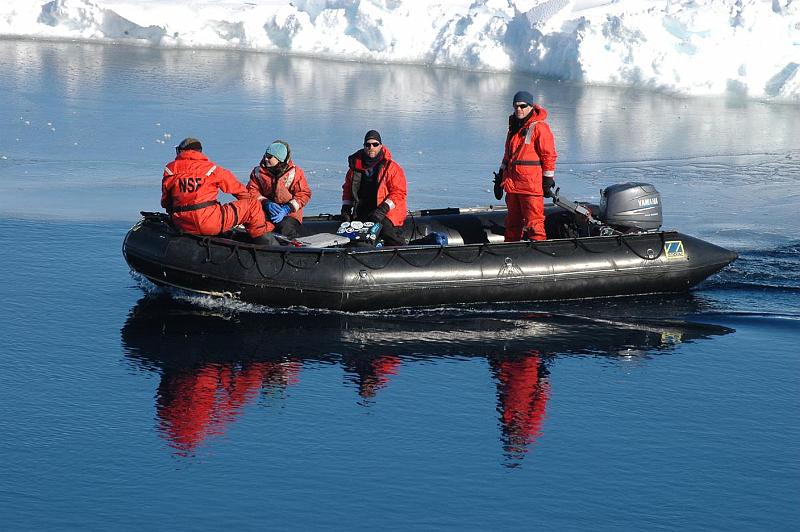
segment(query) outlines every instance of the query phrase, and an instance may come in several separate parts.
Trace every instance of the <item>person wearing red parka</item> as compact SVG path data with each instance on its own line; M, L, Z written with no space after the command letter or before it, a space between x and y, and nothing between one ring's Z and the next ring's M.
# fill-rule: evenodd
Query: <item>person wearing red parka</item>
M236 225L243 224L248 234L257 244L273 244L277 243L267 229L265 217L259 201L251 196L249 191L238 181L233 173L209 160L202 152L202 144L197 138L188 137L176 147L176 159L167 164L163 173L161 205L170 215L174 225L181 231L192 234L213 236L229 231ZM234 195L238 200L222 205L217 199L219 191Z
M406 241L402 233L402 228L407 215L407 184L405 174L401 166L393 159L390 151L382 142L379 132L371 129L365 135L363 148L348 157L348 169L343 186L341 216L342 221L355 220L377 222L383 224L379 236L389 246L398 246L405 245Z
M505 221L505 231L504 240L508 242L519 241L525 236L531 240L546 240L544 222L544 197L552 197L552 189L554 185L555 165L557 157L553 135L549 126L545 121L548 112L540 106L533 103L533 96L528 91L518 91L512 101L514 111L509 117L509 127L505 144L505 150L500 169L495 178L495 195L499 200L505 191L508 210Z
M247 187L251 194L262 202L267 220L267 227L270 232L275 229L288 238L296 238L302 236L303 207L307 205L311 197L311 190L303 170L293 162L289 144L277 139L268 146L258 166L252 169Z

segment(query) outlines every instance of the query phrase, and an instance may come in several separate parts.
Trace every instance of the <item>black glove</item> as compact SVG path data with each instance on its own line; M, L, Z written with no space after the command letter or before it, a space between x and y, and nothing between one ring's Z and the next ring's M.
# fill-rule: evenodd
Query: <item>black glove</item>
M344 205L341 207L340 220L343 222L350 222L352 219L352 207L349 205Z
M542 180L543 193L544 197L554 197L553 190L552 190L555 185L554 177L549 177L545 176Z
M494 172L494 195L497 200L501 200L503 196L504 191L502 183L503 181L502 169L500 172Z
M386 203L383 203L374 210L368 215L368 220L378 223L382 223L390 209Z

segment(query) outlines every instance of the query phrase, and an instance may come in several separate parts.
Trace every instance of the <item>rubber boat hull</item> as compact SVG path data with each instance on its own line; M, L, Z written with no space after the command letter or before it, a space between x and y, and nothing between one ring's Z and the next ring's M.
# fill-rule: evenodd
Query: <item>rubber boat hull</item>
M225 296L274 307L298 306L351 311L474 303L572 299L686 291L735 260L736 253L696 238L674 231L502 243L503 208L419 211L410 216L404 231L411 239L436 231L448 234L450 246L412 245L394 248L350 247L314 248L286 246L258 246L231 238L194 236L175 232L165 215L148 213L127 233L122 251L131 269L159 285L172 286L199 293ZM339 223L330 215L307 218L304 226L309 232L334 233Z

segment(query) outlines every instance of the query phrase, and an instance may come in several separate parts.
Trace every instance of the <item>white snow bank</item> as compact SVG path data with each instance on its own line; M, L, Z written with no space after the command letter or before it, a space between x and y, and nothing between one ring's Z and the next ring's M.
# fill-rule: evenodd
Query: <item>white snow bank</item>
M542 76L588 83L639 86L688 94L720 94L731 91L754 98L800 102L800 0L443 0L427 2L415 0L241 0L6 0L0 8L0 36L125 42L165 47L213 47L286 52L343 59L427 64L481 70L530 72Z

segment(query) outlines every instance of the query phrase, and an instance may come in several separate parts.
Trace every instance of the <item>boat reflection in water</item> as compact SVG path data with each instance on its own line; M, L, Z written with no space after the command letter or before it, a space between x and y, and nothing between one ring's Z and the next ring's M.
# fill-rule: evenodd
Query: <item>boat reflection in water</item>
M668 351L681 342L730 333L730 328L675 319L629 318L624 322L607 318L588 318L569 313L569 303L558 307L558 313L538 313L498 309L484 313L479 309L415 310L388 314L296 313L256 313L198 306L195 302L153 294L140 300L132 310L121 332L126 356L139 367L161 374L155 405L162 435L179 455L191 455L208 436L219 435L241 414L243 407L259 398L281 402L288 388L300 381L304 364L339 364L360 395L359 402L368 407L406 364L443 357L458 361L485 357L497 390L497 407L503 449L509 465L517 464L543 430L547 403L553 392L548 369L562 356L584 355L641 358ZM695 312L692 296L680 296L677 314Z

